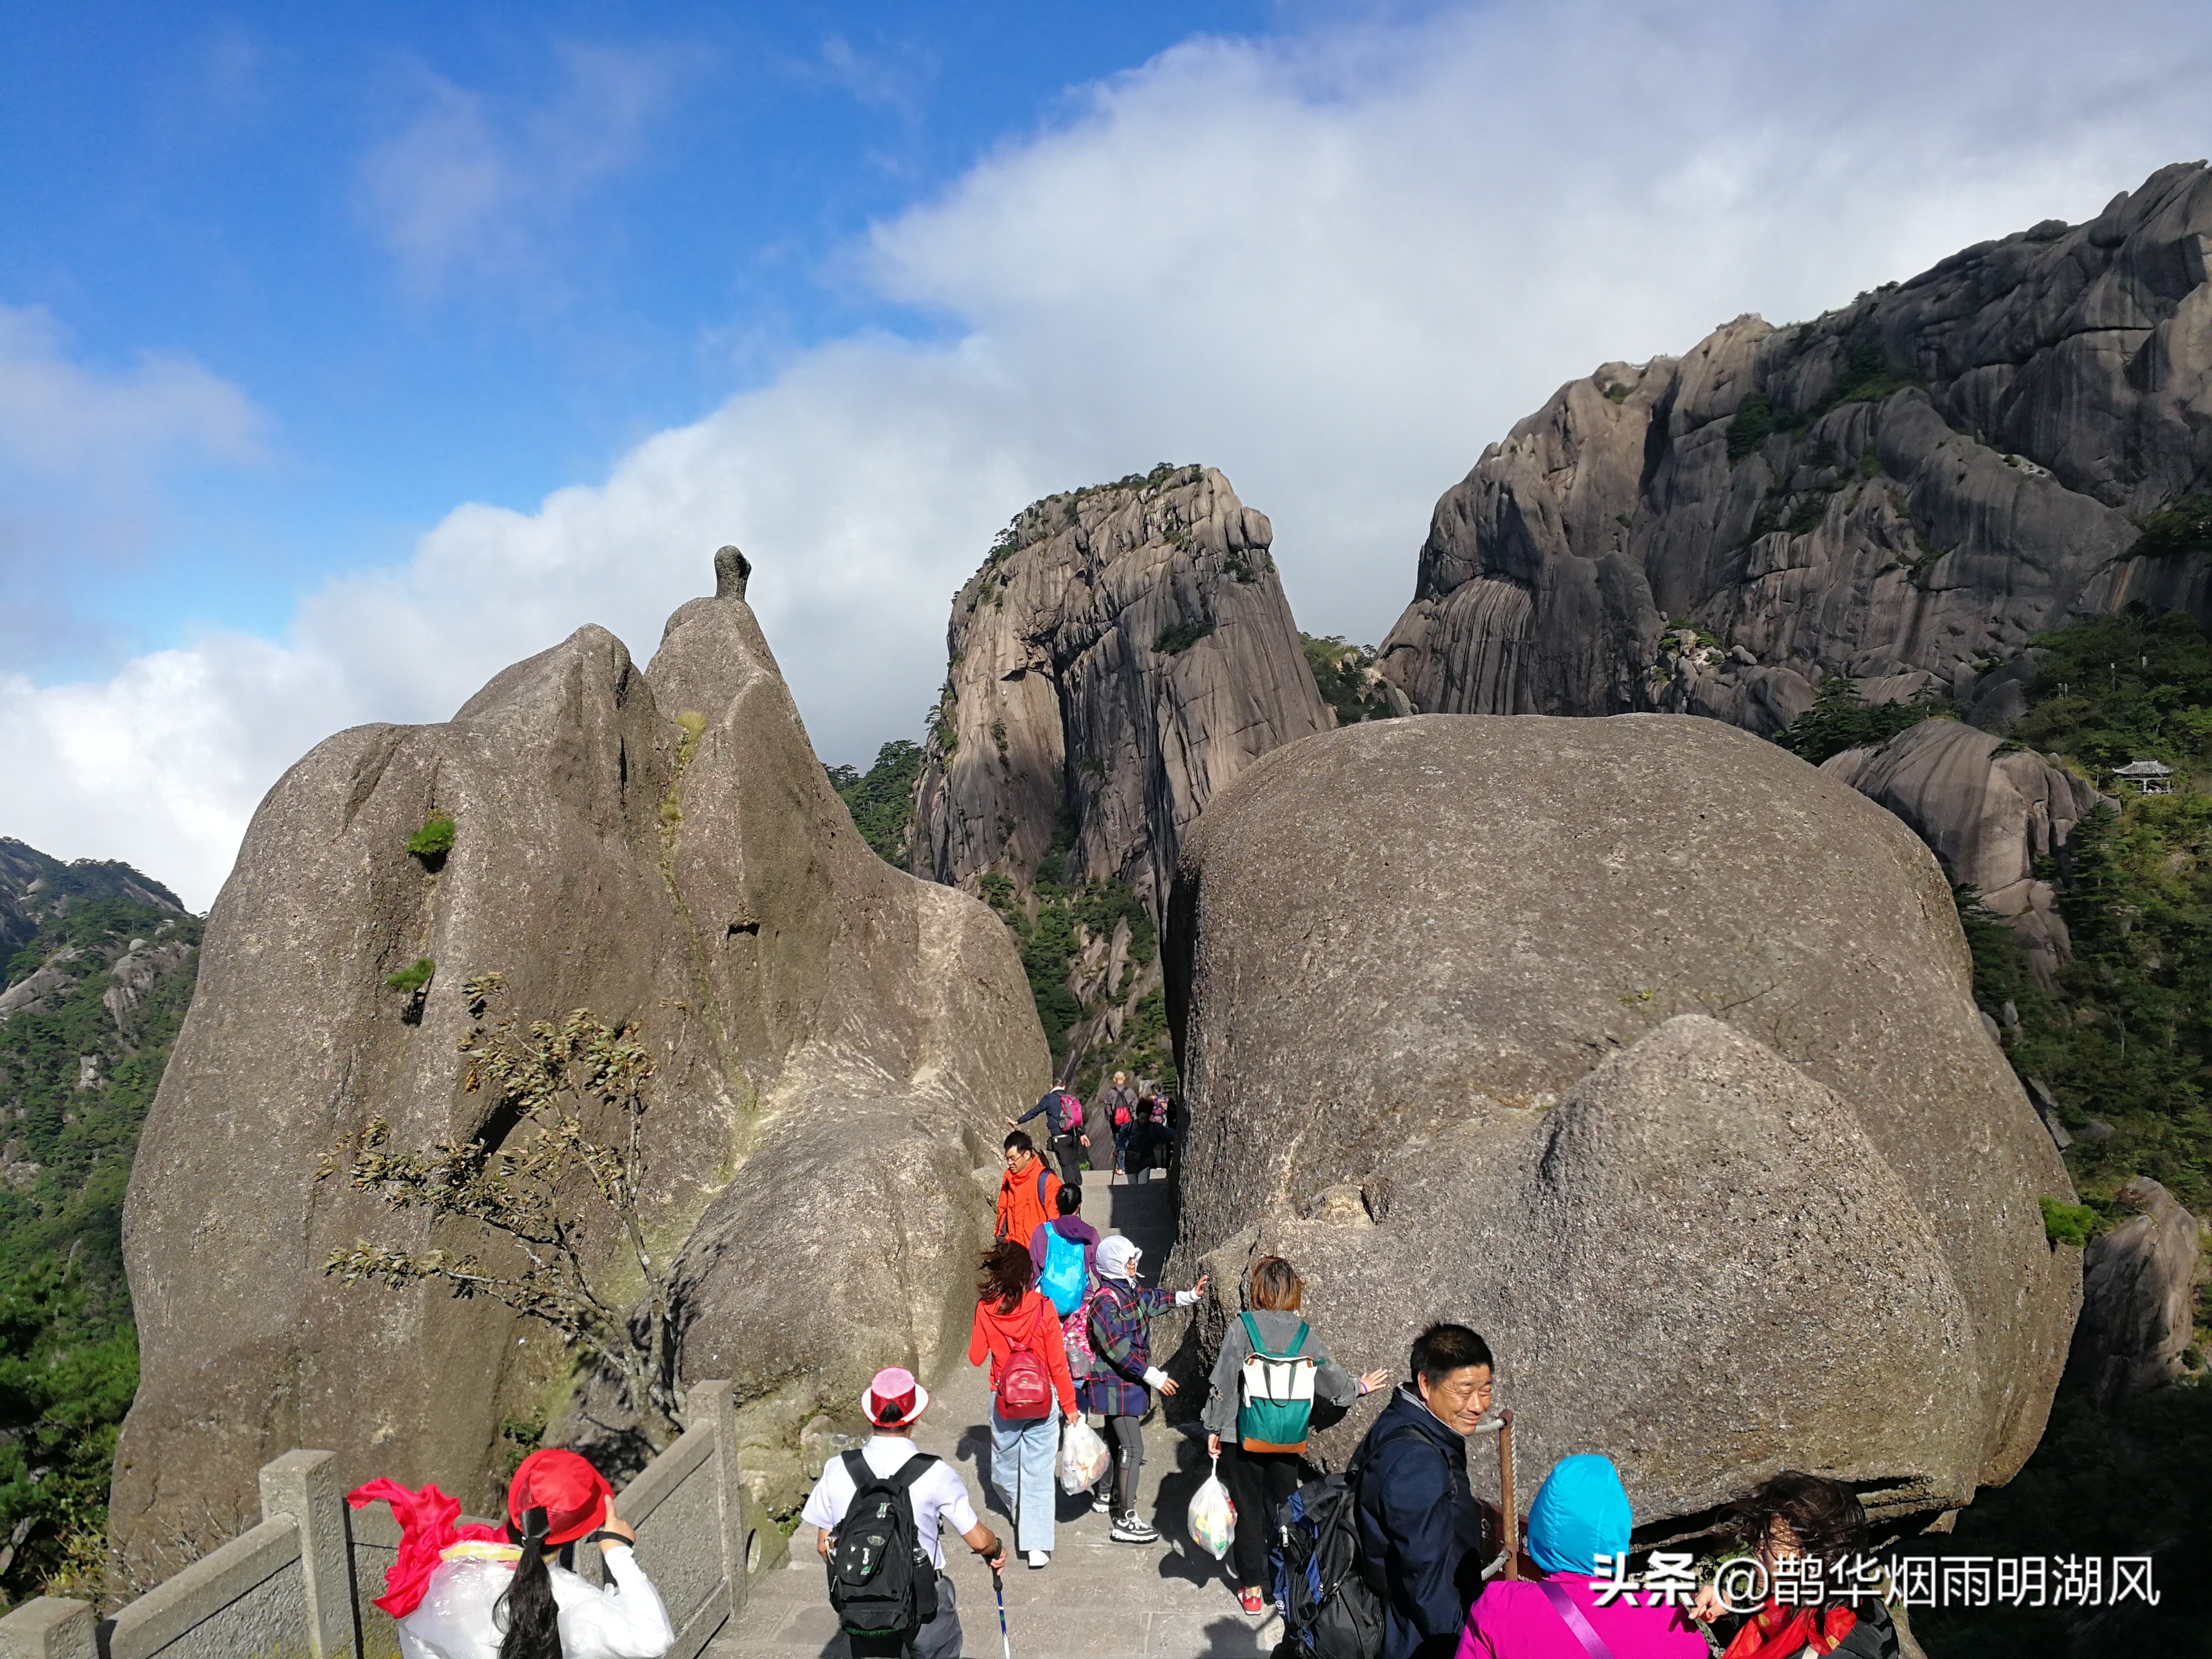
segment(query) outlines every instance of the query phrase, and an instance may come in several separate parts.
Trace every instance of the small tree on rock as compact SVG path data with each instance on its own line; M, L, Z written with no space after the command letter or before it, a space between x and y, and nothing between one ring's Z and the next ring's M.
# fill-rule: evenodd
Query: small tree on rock
M506 994L504 976L488 973L465 983L473 1025L462 1042L465 1091L489 1092L489 1123L505 1127L496 1139L440 1140L425 1152L392 1152L388 1122L379 1116L319 1158L318 1181L341 1174L354 1189L377 1194L394 1212L424 1212L434 1224L468 1221L507 1242L511 1265L488 1265L475 1254L440 1248L417 1253L362 1242L331 1254L325 1268L349 1285L366 1279L397 1289L441 1279L459 1298L485 1295L555 1328L565 1342L612 1369L647 1439L657 1451L679 1431L672 1261L657 1261L645 1238L639 1200L646 1166L641 1134L652 1061L629 1027L611 1027L586 1009L526 1026L509 1011L486 1023L492 1003ZM610 1218L643 1279L641 1304L635 1313L611 1299L592 1264Z

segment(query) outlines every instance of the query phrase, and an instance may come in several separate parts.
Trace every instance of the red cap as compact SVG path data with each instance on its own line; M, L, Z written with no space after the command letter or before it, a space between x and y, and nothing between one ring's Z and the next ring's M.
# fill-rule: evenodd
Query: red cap
M607 1481L587 1461L572 1451L549 1449L532 1452L521 1462L510 1485L507 1504L510 1531L518 1540L524 1534L526 1511L541 1506L548 1511L549 1528L544 1542L549 1546L559 1546L581 1537L602 1525L612 1492Z

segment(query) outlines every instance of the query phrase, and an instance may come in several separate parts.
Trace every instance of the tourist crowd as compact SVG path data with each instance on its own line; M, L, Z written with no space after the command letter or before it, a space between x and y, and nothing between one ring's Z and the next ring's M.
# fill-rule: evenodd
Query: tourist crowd
M1835 1591L1733 1606L1676 1556L1676 1582L1630 1577L1632 1503L1611 1461L1590 1453L1561 1458L1535 1492L1516 1546L1501 1510L1475 1496L1468 1440L1489 1429L1497 1363L1482 1336L1458 1322L1433 1322L1412 1340L1407 1370L1340 1476L1316 1473L1307 1458L1316 1405L1340 1408L1392 1384L1386 1368L1353 1375L1303 1316L1303 1280L1289 1261L1267 1255L1252 1266L1216 1358L1200 1421L1224 1494L1193 1499L1192 1538L1226 1559L1244 1612L1284 1615L1279 1659L1706 1659L1710 1629L1726 1659L1790 1659L1834 1654L1895 1659L1897 1632L1880 1597L1845 1592L1838 1565L1865 1545L1866 1517L1848 1487L1790 1471L1765 1482L1737 1510L1735 1541L1762 1586L1828 1583ZM1084 1220L1079 1170L1094 1128L1114 1131L1119 1172L1148 1167L1160 1120L1117 1073L1095 1122L1074 1097L1053 1090L1024 1119L1045 1114L1064 1173L1054 1176L1018 1127L1006 1137L994 1244L980 1259L968 1360L988 1370L990 1481L1012 1523L1013 1547L1034 1571L1049 1566L1055 1542L1056 1486L1090 1494L1115 1542L1150 1546L1161 1536L1139 1507L1144 1421L1177 1383L1153 1362L1150 1322L1201 1297L1207 1280L1176 1291L1142 1285L1139 1248ZM504 1528L454 1527L459 1505L436 1491L374 1482L352 1501L390 1500L404 1532L382 1606L398 1620L406 1659L657 1659L674 1639L659 1598L635 1561L605 1480L572 1452L538 1451L516 1472ZM964 1638L941 1535L947 1525L999 1577L1008 1544L981 1520L955 1467L918 1449L911 1434L931 1395L908 1370L891 1366L877 1374L860 1401L873 1434L825 1466L802 1511L826 1567L839 1654L958 1659ZM562 1547L598 1545L611 1583L599 1589L568 1570Z

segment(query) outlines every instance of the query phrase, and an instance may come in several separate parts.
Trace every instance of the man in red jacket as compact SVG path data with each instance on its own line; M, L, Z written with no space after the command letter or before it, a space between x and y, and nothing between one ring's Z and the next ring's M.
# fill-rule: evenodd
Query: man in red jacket
M1047 1170L1026 1133L1017 1130L1008 1134L1004 1143L1006 1168L997 1200L995 1237L1000 1239L1011 1239L1026 1247L1036 1229L1058 1217L1057 1198L1061 1184L1060 1178Z

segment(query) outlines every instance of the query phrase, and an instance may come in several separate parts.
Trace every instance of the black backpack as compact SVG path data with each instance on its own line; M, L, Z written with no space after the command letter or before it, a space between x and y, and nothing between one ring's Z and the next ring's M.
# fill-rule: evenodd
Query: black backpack
M1356 1460L1346 1474L1327 1474L1303 1484L1277 1507L1270 1553L1273 1586L1283 1614L1285 1637L1278 1652L1285 1659L1377 1659L1384 1637L1384 1603L1362 1574L1358 1512L1364 1462ZM1392 1440L1420 1431L1411 1425L1402 1425L1386 1435L1367 1453L1370 1458Z
M915 1483L937 1461L932 1455L917 1453L890 1476L877 1475L857 1449L842 1454L845 1467L856 1488L827 1559L829 1598L847 1634L864 1636L909 1636L937 1615L936 1571L922 1546L909 1492Z

